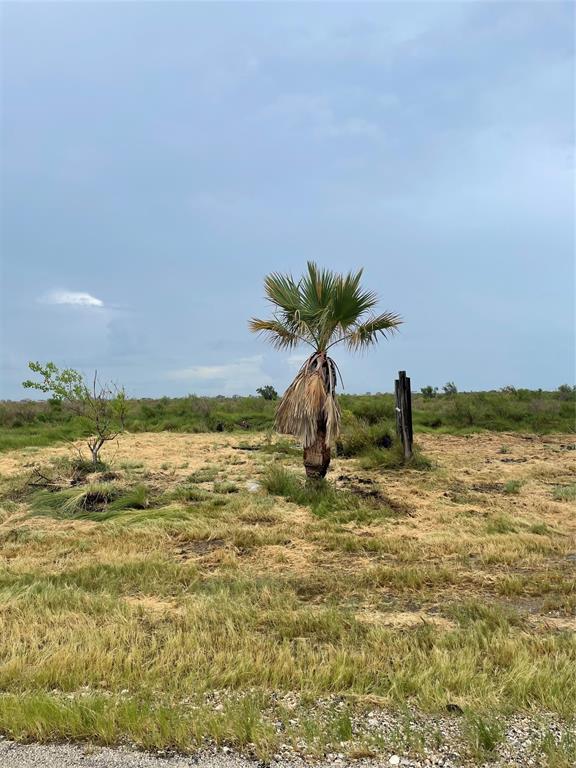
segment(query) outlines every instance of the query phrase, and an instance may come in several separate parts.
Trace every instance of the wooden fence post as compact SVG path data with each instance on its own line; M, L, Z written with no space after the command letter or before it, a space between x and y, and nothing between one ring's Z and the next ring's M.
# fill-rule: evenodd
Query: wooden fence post
M412 457L413 436L410 377L406 377L406 371L399 371L399 376L395 383L396 413L396 431L402 442L404 450L404 456L406 460Z

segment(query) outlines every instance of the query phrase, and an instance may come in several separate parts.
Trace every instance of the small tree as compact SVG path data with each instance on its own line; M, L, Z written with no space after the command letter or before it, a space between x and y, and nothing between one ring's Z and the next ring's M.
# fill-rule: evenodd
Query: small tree
M445 395L452 396L456 395L458 391L456 386L454 382L447 382L442 388Z
M353 351L362 351L375 345L381 339L394 332L403 321L393 312L375 313L379 297L373 292L361 287L362 269L354 273L339 274L327 269L320 269L314 262L308 262L307 269L301 278L295 279L289 274L271 273L265 279L266 296L273 308L271 319L253 318L248 325L253 332L266 335L276 349L292 349L303 343L311 347L311 353L284 394L276 412L276 430L282 434L292 434L300 440L304 449L304 464L308 479L315 481L325 476L331 460L331 446L340 435L340 411L336 396L337 370L336 363L327 353L339 343Z
M576 386L572 386L568 384L563 384L558 387L558 394L560 399L565 400L570 400L576 393Z
M421 388L421 393L423 397L428 399L436 397L439 388L429 385Z
M256 391L264 400L278 400L278 394L274 387L270 385L266 385L257 389Z
M124 389L114 384L99 382L96 371L91 385L87 384L81 373L73 369L60 370L52 361L43 365L37 362L29 362L29 369L41 377L41 381L26 380L22 384L24 388L34 389L51 395L51 402L66 403L70 410L86 421L93 435L87 441L94 465L99 464L99 454L104 443L115 439L125 429L126 399Z

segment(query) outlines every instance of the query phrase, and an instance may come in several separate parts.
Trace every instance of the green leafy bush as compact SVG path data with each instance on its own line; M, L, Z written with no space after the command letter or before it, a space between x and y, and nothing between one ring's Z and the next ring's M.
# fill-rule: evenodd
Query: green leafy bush
M387 421L381 420L371 423L358 418L351 414L344 413L341 434L336 446L338 455L348 458L358 456L371 449L391 448L393 442L394 427Z

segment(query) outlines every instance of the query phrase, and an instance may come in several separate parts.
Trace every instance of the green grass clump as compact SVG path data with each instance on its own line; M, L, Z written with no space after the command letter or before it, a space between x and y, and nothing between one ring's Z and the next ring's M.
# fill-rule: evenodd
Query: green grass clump
M213 487L214 493L225 494L237 493L239 490L238 484L228 481L222 482L214 483Z
M336 445L338 455L347 458L363 455L366 451L375 449L388 448L392 447L394 430L391 424L387 421L378 421L374 423L369 423L350 415L344 414L341 434Z
M206 483L215 481L219 473L218 467L211 466L207 465L191 473L186 479L191 483Z
M537 535L551 535L555 532L547 524L542 522L543 523L536 523L531 525L528 529L530 533Z
M267 470L262 481L263 487L271 494L284 497L291 501L301 505L310 507L313 513L319 517L329 517L333 520L343 523L352 521L367 522L395 515L386 503L364 499L350 491L338 489L324 479L312 482L307 482L297 475L288 471L279 464L272 464Z
M389 420L362 420L349 413L344 412L341 434L336 444L337 455L345 458L358 457L361 468L366 470L385 469L389 470L405 468L418 469L430 469L432 464L415 445L413 449L413 456L409 459L405 460L402 444L395 434L395 427Z
M258 445L258 450L263 453L270 454L280 454L285 456L298 457L302 457L302 448L298 446L293 442L287 439L281 439L276 441L268 440L259 446Z
M101 510L120 496L122 490L117 486L110 483L97 483L58 491L52 491L44 489L35 492L31 499L30 506L32 514L49 516L59 518L77 517Z
M128 509L147 509L152 503L152 495L150 489L144 485L138 485L122 494L110 502L109 507L110 511L116 511Z
M576 501L576 483L568 485L557 485L553 490L553 499L559 501Z
M448 613L464 628L480 628L480 631L491 633L499 631L508 632L511 627L522 626L522 620L519 614L513 609L507 606L491 605L475 600L469 600L453 606Z
M167 495L167 499L192 503L205 501L211 498L211 494L207 491L194 485L186 483L186 484L179 486Z
M426 471L432 468L432 462L419 450L417 446L413 446L413 452L411 457L406 460L404 456L404 452L402 444L397 440L390 449L370 448L359 459L360 468L367 470L373 470L380 469L385 470L408 469L414 469Z
M539 745L538 751L546 758L546 768L573 768L576 763L576 732L563 734L558 738L551 732L544 737Z
M381 565L367 571L363 578L364 584L376 587L392 587L399 590L420 590L428 588L434 588L457 583L459 578L455 572L443 567L408 566L404 567L395 567Z
M511 480L506 482L503 489L504 493L512 495L516 495L520 493L520 490L523 484L522 480Z
M478 714L468 714L467 719L465 732L467 736L473 757L480 760L491 760L495 759L497 749L504 737L504 730L500 721L492 717L482 716Z
M495 515L486 523L486 532L489 534L508 534L517 532L517 527L513 521L508 517L504 515Z

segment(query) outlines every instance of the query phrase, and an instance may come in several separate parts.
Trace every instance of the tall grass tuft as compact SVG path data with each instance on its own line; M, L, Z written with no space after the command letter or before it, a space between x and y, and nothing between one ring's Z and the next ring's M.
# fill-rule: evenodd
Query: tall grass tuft
M287 470L279 464L272 464L268 468L263 478L263 485L270 494L284 497L291 501L301 505L310 507L313 513L319 517L329 517L333 520L344 523L353 521L360 522L368 522L396 515L384 500L370 499L365 499L347 489L339 489L324 479L311 483L305 482L303 478Z
M50 516L58 518L74 517L103 509L120 495L120 489L116 485L109 483L100 483L76 487L55 492L43 489L37 492L32 496L30 505L32 514Z

